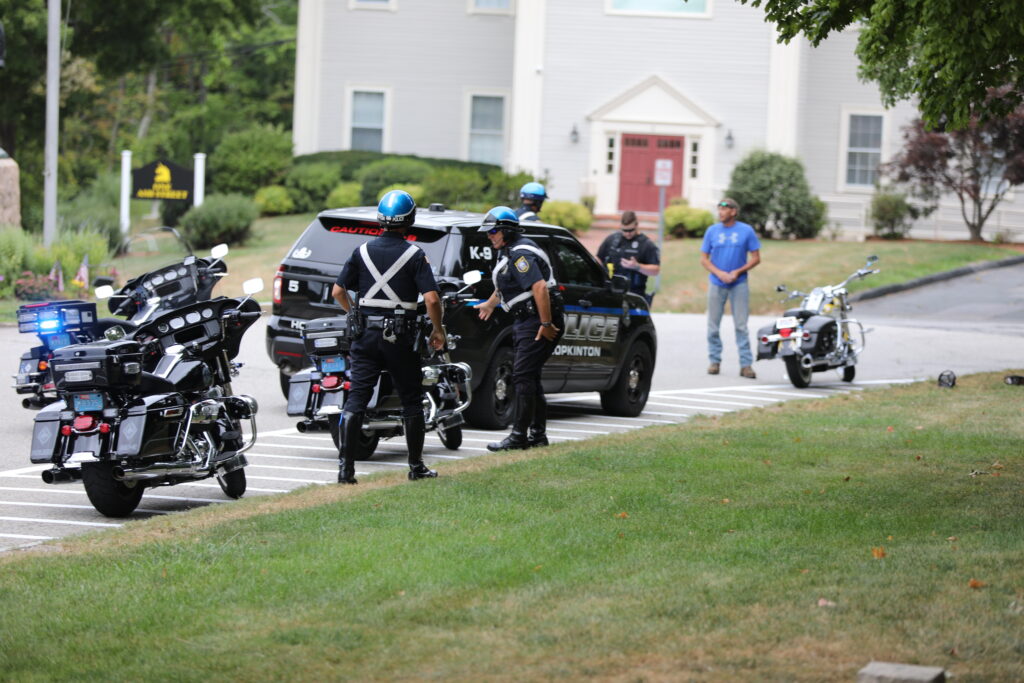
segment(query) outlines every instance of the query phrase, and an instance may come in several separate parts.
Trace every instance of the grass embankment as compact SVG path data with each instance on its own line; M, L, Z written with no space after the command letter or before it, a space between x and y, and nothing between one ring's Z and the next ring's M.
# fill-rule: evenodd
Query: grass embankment
M778 283L805 292L817 286L836 284L863 265L868 255L877 255L880 259L876 267L882 272L849 284L851 292L897 283L979 262L999 260L1021 254L1014 246L999 247L994 245L905 241L893 242L881 241L865 243L810 241L780 241L762 240L762 262L749 275L751 312L755 314L777 313L783 309L780 299L785 295L774 291ZM708 273L699 265L701 240L667 240L662 258L662 285L654 306L656 311L699 313L706 311Z
M933 383L798 402L508 456L488 456L441 466L441 479L410 484L399 473L368 479L356 487L315 487L273 499L256 499L130 525L123 531L64 541L60 552L0 557L0 671L8 679L245 680L396 679L552 679L849 680L871 659L946 666L962 681L1014 680L1024 676L1024 538L1020 532L1024 388L1004 385L1000 373L961 378L954 390L938 389Z

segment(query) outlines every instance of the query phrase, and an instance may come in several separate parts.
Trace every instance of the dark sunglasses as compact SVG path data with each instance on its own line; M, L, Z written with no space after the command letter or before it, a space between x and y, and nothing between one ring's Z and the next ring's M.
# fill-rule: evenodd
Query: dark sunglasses
M727 208L735 208L733 205L727 202L721 202L717 205L720 207Z
M634 232L639 228L636 226L622 226L621 228L622 232Z
M489 229L487 232L488 235L494 235L501 231L501 227L497 227L495 228Z

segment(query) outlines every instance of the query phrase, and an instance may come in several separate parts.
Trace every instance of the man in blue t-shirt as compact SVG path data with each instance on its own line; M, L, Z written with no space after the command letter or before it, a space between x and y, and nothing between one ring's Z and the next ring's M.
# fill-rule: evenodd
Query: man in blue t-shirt
M742 377L755 379L756 375L751 367L753 360L747 327L749 312L749 290L746 273L760 263L760 243L752 227L736 220L739 210L738 202L730 198L726 198L718 203L719 222L709 227L705 233L701 250L701 264L709 273L707 338L710 363L707 374L717 375L720 370L722 346L719 330L726 302L730 301L731 312L733 316Z

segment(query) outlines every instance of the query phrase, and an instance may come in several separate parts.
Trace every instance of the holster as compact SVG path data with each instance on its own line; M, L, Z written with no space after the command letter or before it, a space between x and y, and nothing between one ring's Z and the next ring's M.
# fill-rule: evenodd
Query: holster
M347 319L348 323L347 328L348 342L353 342L361 337L366 327L365 316L359 311L354 309L347 314Z

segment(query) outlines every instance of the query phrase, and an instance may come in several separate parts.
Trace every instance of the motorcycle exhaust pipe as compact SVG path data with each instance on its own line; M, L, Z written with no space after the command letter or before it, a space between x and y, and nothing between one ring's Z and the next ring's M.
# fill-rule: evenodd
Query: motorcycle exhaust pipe
M813 359L812 355L808 353L803 355L800 362L802 367L806 369L812 368L813 364Z
M138 469L126 469L120 466L114 466L111 472L114 479L118 481L140 481L158 479L170 476L188 476L196 478L206 477L206 472L199 471L190 466L183 466L167 463L159 463L154 465Z
M369 421L364 423L363 428L372 431L381 430L392 429L403 424L402 417L396 417L394 418L388 418Z
M45 470L41 473L42 479L46 484L52 484L69 483L75 481L75 477L68 470L55 468L50 470Z
M37 410L43 408L43 403L36 397L22 399L22 404L23 408L29 409L33 409Z

